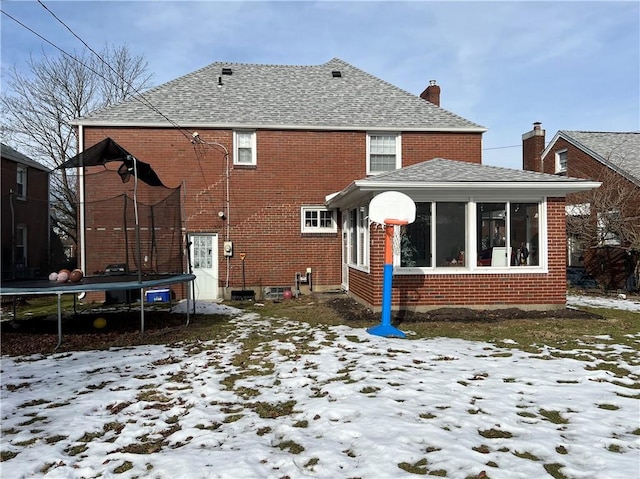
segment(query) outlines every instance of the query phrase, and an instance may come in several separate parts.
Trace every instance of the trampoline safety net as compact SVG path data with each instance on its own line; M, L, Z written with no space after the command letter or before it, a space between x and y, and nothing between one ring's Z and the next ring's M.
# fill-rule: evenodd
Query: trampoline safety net
M127 272L141 271L146 274L182 273L184 269L181 208L181 187L169 188L162 186L150 186L139 180L137 190L138 228L136 226L136 219L134 197L134 182L121 183L119 177L113 171L105 170L101 172L86 175L85 185L89 192L93 187L103 193L107 191L118 195L102 200L90 200L96 193L88 194L85 204L86 272L90 274L102 274L109 265L124 265ZM139 228L140 263L138 259L138 230Z

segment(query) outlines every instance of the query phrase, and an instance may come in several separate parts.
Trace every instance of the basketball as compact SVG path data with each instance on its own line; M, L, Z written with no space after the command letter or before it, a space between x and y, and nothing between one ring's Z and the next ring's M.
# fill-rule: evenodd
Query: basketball
M62 269L58 272L58 276L59 275L64 272L65 273L68 275L70 274L70 271L67 269Z
M49 278L49 281L57 281L58 275L58 273L56 272L51 272L48 278Z
M293 296L292 291L290 290L284 290L283 294L283 298L286 300L288 300L292 298Z
M104 328L107 324L107 322L105 318L99 317L93 321L93 324L94 328L99 329L100 329Z
M59 272L56 279L58 283L66 283L69 278L69 273L65 271L60 271L62 272Z
M70 281L75 283L80 281L83 277L83 272L79 269L74 269L69 275L69 279Z

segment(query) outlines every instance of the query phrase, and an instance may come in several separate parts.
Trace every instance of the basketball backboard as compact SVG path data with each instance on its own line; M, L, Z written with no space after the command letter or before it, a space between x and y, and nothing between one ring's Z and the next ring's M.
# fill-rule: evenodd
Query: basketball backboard
M380 224L385 224L385 220L398 220L402 222L411 223L415 222L416 208L414 201L406 194L396 191L388 191L376 195L371 201L369 205L369 221Z

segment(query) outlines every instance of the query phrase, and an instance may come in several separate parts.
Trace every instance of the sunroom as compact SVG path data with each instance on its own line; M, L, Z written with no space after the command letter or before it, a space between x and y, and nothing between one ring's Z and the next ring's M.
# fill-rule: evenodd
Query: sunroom
M519 307L526 309L552 309L565 306L566 280L565 194L597 188L599 183L580 179L494 167L442 159L434 159L411 166L355 181L343 190L326 198L326 206L342 211L343 265L342 286L351 296L376 310L380 308L383 258L383 227L369 222L368 204L375 195L387 191L399 191L409 196L416 205L415 221L407 226L395 226L393 262L393 309L425 310L448 306L483 308Z

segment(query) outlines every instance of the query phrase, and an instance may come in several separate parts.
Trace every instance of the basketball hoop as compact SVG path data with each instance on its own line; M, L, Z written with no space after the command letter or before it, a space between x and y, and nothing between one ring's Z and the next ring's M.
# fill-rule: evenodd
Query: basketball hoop
M388 191L375 196L371 201L369 207L369 220L378 225L384 225L385 237L385 258L383 276L382 316L380 325L366 330L371 334L388 337L394 336L403 338L407 336L404 333L391 325L391 308L392 290L393 262L394 252L399 254L401 247L401 233L395 230L415 221L416 207L412 199L403 193L394 191Z

